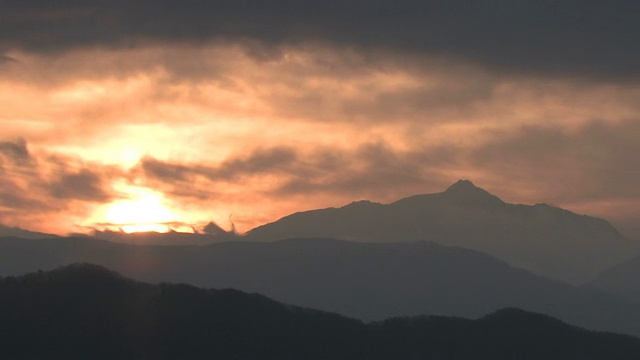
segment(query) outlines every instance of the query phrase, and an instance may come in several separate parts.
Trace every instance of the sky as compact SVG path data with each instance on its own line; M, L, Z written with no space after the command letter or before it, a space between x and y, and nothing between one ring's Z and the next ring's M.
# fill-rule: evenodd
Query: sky
M443 191L458 179L467 179L511 203L546 203L610 220L624 235L640 239L640 48L639 1L418 0L186 0L182 1L140 0L82 1L0 0L0 224L53 233L86 232L92 229L165 230L197 229L210 221L241 232L296 211L340 205L363 199L387 203L409 195Z

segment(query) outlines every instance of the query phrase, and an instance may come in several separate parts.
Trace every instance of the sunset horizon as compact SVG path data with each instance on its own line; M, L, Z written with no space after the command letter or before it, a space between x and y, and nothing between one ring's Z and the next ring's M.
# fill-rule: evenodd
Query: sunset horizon
M314 207L295 209L289 213L277 214L273 218L261 223L249 224L247 228L238 228L231 213L227 219L204 219L194 222L183 221L176 218L169 208L163 205L158 195L151 192L145 192L140 198L123 200L101 206L97 212L98 216L92 214L91 218L106 220L83 224L74 224L72 228L59 231L50 231L46 228L25 228L19 225L0 224L21 230L34 231L60 236L77 235L94 235L98 236L107 232L118 232L123 234L146 233L154 233L163 234L174 233L214 235L207 232L206 226L213 224L216 228L241 237L250 230L276 221L292 214L326 208L340 208L361 201L372 202L376 204L389 204L407 197L440 194L445 193L447 188L463 182L471 184L482 190L486 190L467 179L459 179L439 191L410 194L384 202L379 202L368 199L355 199L339 204L329 204L324 207L312 208ZM574 211L555 204L549 204L542 202L538 202L527 204L507 201L497 194L489 192L509 204L530 206L547 205L574 212L581 215L609 220L603 217L594 216Z
M438 192L464 177L511 203L548 203L580 213L607 219L628 237L640 238L640 156L640 69L633 33L635 5L624 1L614 6L557 4L497 3L487 7L447 5L439 2L378 2L369 5L316 0L285 2L217 1L174 4L137 0L130 3L5 3L0 20L0 174L0 224L63 234L109 223L167 231L160 223L206 224L210 220L227 227L230 217L240 233L296 211L335 206L362 199L385 203L414 194Z
M0 334L0 358L32 360L70 359L373 360L455 359L460 360L638 360L640 351L640 0L541 0L0 0Z

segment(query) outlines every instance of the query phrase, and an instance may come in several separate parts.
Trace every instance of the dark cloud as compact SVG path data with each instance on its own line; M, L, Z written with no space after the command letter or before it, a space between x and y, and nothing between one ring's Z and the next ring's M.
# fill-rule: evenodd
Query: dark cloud
M7 179L3 179L0 183L0 209L4 210L8 213L8 209L19 209L20 211L33 212L44 212L53 210L52 206L37 198L34 194L27 190L18 186Z
M219 168L208 174L208 177L212 179L218 178L227 179L233 179L239 174L253 174L285 172L291 170L291 164L297 163L297 156L296 151L291 148L283 147L276 147L263 151L259 150L252 153L248 156L230 160L222 164Z
M274 176L289 176L293 173L302 174L307 174L321 170L317 167L299 162L297 158L298 154L294 149L285 147L276 147L267 149L258 149L248 154L231 158L217 165L199 164L183 164L163 161L149 157L142 159L138 167L133 170L132 178L141 176L147 180L147 186L160 189L167 194L179 198L193 199L203 201L217 199L229 196L227 186L224 185L225 190L220 190L220 185L229 183L246 185L252 179ZM252 188L246 191L251 192Z
M188 180L190 175L202 172L200 167L190 167L182 165L166 163L156 159L147 157L141 161L141 166L143 171L146 175L160 180L166 182L180 182Z
M34 162L24 139L19 139L15 141L4 141L0 142L0 209L4 210L9 209L22 209L26 211L39 211L39 209L48 209L49 207L39 200L37 196L29 186L24 186L37 177L32 168Z
M241 177L249 175L257 175L267 173L274 173L291 170L289 167L296 163L296 153L293 149L284 147L278 147L270 149L262 150L257 150L246 156L231 159L215 167L195 165L185 165L165 162L150 158L143 159L140 165L144 174L153 178L166 182L181 182L190 180L194 177L203 177L213 181L234 180Z
M27 147L26 141L23 139L19 139L16 141L0 141L0 156L3 156L9 159L16 164L19 164L31 161L31 157Z
M382 143L363 145L352 151L343 151L321 148L306 152L287 148L259 149L246 156L230 159L215 167L196 165L190 166L165 162L154 159L144 159L140 166L150 181L160 181L160 186L169 186L171 195L190 197L205 198L206 189L215 189L214 184L222 182L242 183L247 179L259 178L263 179L276 178L275 183L262 195L273 196L297 196L307 194L323 194L380 197L384 198L406 192L410 189L418 190L431 187L435 183L446 184L446 180L425 166L432 159L432 165L447 159L435 159L421 153L397 153ZM207 180L203 188L194 188L195 180L200 177Z
M329 122L371 123L376 122L414 122L437 121L444 122L455 114L470 117L477 106L489 103L496 100L496 93L502 83L499 76L493 76L477 69L471 69L460 64L436 62L422 63L422 68L409 60L401 60L394 57L385 58L383 54L379 58L366 65L366 58L355 64L340 64L342 60L348 60L348 56L336 56L335 65L326 69L317 63L290 76L295 70L288 69L276 79L281 87L286 86L290 91L277 91L265 92L262 96L282 115L289 118L306 118ZM317 77L328 80L324 86L318 85Z
M105 190L103 182L99 175L87 169L83 169L76 173L65 173L58 175L57 179L47 185L49 193L55 198L68 200L73 199L89 201L106 201L112 198Z
M7 63L15 62L17 61L13 58L12 57L0 54L0 64Z
M0 223L7 222L23 221L30 217L33 221L34 214L45 215L56 215L63 211L82 211L87 204L107 201L115 197L107 184L114 178L109 166L102 166L94 170L83 164L74 158L29 152L27 143L23 138L13 142L9 141L0 142Z
M246 41L267 46L253 46L255 56L266 60L279 55L273 48L283 44L300 44L311 41L355 47L362 49L375 48L395 49L413 53L456 57L474 61L494 69L559 74L620 77L636 79L640 73L640 48L636 43L640 30L636 15L640 13L640 3L633 0L602 1L590 0L541 1L513 0L482 1L476 0L388 0L366 1L318 0L258 1L250 0L180 1L122 0L82 2L73 0L50 2L26 0L22 1L4 1L0 10L0 49L20 48L34 51L47 52L87 46L129 47L144 42L175 42Z

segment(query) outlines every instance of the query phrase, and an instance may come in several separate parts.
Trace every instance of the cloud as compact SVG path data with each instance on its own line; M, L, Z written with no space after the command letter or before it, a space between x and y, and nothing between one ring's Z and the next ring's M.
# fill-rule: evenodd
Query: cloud
M446 150L454 155L452 165L444 174L459 173L474 180L480 185L510 202L530 204L544 202L567 208L578 213L602 217L610 221L628 236L638 237L638 210L640 206L640 191L636 185L640 182L640 159L636 156L640 151L640 118L632 118L625 121L615 122L596 120L574 127L560 127L549 124L533 125L529 124L507 129L486 129L484 136L488 140L468 147L450 148Z
M635 16L640 9L636 0L621 0L605 3L598 1L543 1L533 2L522 0L483 2L474 1L416 0L349 1L325 0L262 1L238 0L162 2L146 0L92 2L91 6L68 0L51 3L25 1L6 3L2 13L9 14L0 18L0 48L18 48L41 52L52 52L81 47L128 47L142 43L193 43L244 41L250 40L261 45L255 47L258 58L271 59L277 51L263 49L314 42L366 49L385 48L408 52L466 59L493 69L544 73L615 77L621 79L636 78L640 73L640 53L634 41L640 34L640 27Z
M184 184L199 178L212 182L240 182L246 179L273 177L278 179L274 192L280 195L325 191L348 194L363 192L375 193L384 188L415 189L428 179L432 179L456 169L472 170L487 178L510 179L526 183L539 182L540 195L562 201L575 198L640 196L636 185L640 180L640 160L636 155L640 149L640 120L613 124L597 120L572 130L545 125L538 126L524 125L508 130L485 129L477 135L486 139L482 142L466 144L445 143L401 150L384 143L367 143L354 148L334 148L318 147L307 149L289 147L257 148L245 155L230 158L216 166L173 163L151 158L144 159L139 166L146 177L169 184ZM437 183L443 185L450 180L441 178Z
M293 173L297 176L311 176L324 170L327 166L328 159L322 164L306 162L298 158L301 154L295 149L290 147L279 146L272 148L259 148L244 154L237 154L217 164L206 163L198 164L180 163L165 161L148 157L141 160L137 167L133 169L131 177L145 180L144 184L149 187L161 189L165 193L181 198L193 200L207 201L233 198L238 193L255 194L267 189L280 179L290 177Z
M368 137L373 131L383 138L406 127L413 134L426 134L443 124L497 124L507 127L525 122L534 124L552 122L560 126L596 118L614 121L640 113L638 85L562 80L545 80L538 77L511 77L489 73L479 68L452 61L405 57L382 52L372 53L371 57L353 51L328 47L286 48L283 55L266 63L250 58L243 47L201 47L179 46L175 48L154 47L125 50L91 50L71 52L53 57L20 54L20 67L2 74L4 82L0 83L0 94L7 104L0 114L6 136L23 136L39 143L72 144L83 151L117 141L148 150L156 142L183 152L197 148L193 142L207 142L195 138L192 131L205 135L226 151L236 147L239 138L271 134L260 139L267 146L284 145L290 142L313 142L322 135L323 142L340 137ZM176 131L191 138L189 147L181 146L175 135ZM343 124L340 131L328 128L333 124ZM306 128L297 125L302 122L315 124ZM201 151L192 151L189 156L198 157Z
M465 144L446 143L401 149L385 143L369 143L353 148L257 148L244 155L236 155L216 165L175 163L149 158L143 160L137 170L145 183L185 201L216 200L226 201L235 194L242 193L248 198L263 199L274 204L281 199L340 199L344 202L360 199L388 202L407 195L440 191L459 178L468 177L508 201L519 203L547 202L582 212L605 216L598 208L605 201L609 202L609 218L628 221L629 201L640 200L640 193L636 185L640 182L640 161L636 155L640 150L640 121L630 121L614 124L601 121L595 121L573 129L566 129L542 125L537 127L528 125L517 127L507 132L487 129L478 133L485 141Z
M216 167L204 166L193 166L168 163L151 158L146 158L142 160L141 164L142 171L147 175L165 182L182 182L190 180L193 176L198 176L206 178L212 181L234 180L245 175L258 175L264 173L273 173L281 171L294 164L296 154L294 150L286 147L279 147L265 150L257 150L246 156L239 157L228 160Z
M81 215L97 203L109 201L117 198L118 194L112 190L110 184L117 176L111 167L102 165L92 169L79 159L75 158L30 151L27 143L23 138L16 141L4 141L0 142L0 204L0 222L14 224L33 223L34 219L41 216L51 216L42 225L53 227L52 219L62 216L68 221L75 216Z
M636 186L640 179L639 145L640 121L594 121L572 128L525 124L508 129L490 127L473 132L483 141L473 142L436 142L406 147L384 141L345 145L341 147L313 144L307 147L293 146L256 147L232 152L227 158L197 162L178 160L164 160L148 156L142 158L136 167L127 170L62 156L29 151L28 144L23 139L0 142L0 153L7 160L0 164L4 179L0 184L1 212L6 220L30 213L53 214L107 203L120 197L112 188L113 183L119 181L160 192L177 208L200 212L206 209L223 217L233 212L243 230L259 221L273 220L273 214L285 215L292 210L299 210L303 203L314 208L321 204L338 205L360 199L388 202L414 194L441 191L459 178L471 178L479 185L511 202L522 203L548 202L584 213L604 216L632 232L634 220L629 215L640 203L640 194ZM30 159L27 166L13 159Z
M0 54L0 65L2 65L4 63L12 63L17 61L13 58L9 56Z
M640 149L640 120L630 120L619 124L608 124L601 121L594 121L572 131L543 126L538 127L526 126L510 134L497 135L495 140L472 154L469 161L493 173L501 173L519 182L528 183L538 183L535 187L547 198L557 202L581 200L596 200L622 198L640 198L640 190L635 186L640 180L640 160L636 155Z
M16 164L24 163L31 159L26 143L25 139L19 139L16 141L0 141L0 155L10 160Z
M56 179L47 185L49 193L56 199L73 199L98 202L104 202L113 198L106 190L99 175L86 168L74 173L64 173L56 175Z
M399 153L382 143L371 143L352 149L340 149L318 148L307 150L281 147L264 149L259 147L246 155L242 155L225 160L217 166L179 164L147 158L141 162L140 167L145 177L158 186L170 188L169 193L178 196L204 193L208 189L217 189L230 183L239 185L249 193L257 193L263 197L269 197L275 200L279 197L314 195L366 196L371 195L388 198L411 189L430 187L437 181L443 184L443 178L425 164L437 165L447 161L442 152L438 152L438 159L417 153ZM185 193L184 188L191 189Z
M14 183L5 179L0 184L0 201L1 205L0 208L5 209L10 209L14 210L18 209L25 212L43 212L52 211L54 208L50 205L38 199L24 189L19 187Z
M560 203L588 213L605 207L617 216L622 198L630 198L624 209L640 209L633 199L637 196L636 147L640 135L634 125L640 118L640 87L638 83L638 49L633 42L638 22L629 20L635 3L558 2L354 1L261 1L162 2L144 0L95 2L88 6L71 0L53 3L26 0L5 5L11 10L0 14L0 53L16 61L0 60L0 125L4 138L25 140L0 142L0 175L4 182L0 214L29 217L25 209L42 208L50 213L92 213L92 206L104 206L124 195L112 189L116 186L146 187L159 192L175 208L185 209L186 219L226 218L231 211L243 230L300 209L339 205L361 197L385 203L410 194L440 191L459 178L468 178L510 201Z
M235 178L240 174L248 174L275 173L289 170L292 164L296 164L296 152L290 148L282 147L277 147L263 151L255 151L248 156L232 159L223 163L220 167L206 175L211 179L231 179Z

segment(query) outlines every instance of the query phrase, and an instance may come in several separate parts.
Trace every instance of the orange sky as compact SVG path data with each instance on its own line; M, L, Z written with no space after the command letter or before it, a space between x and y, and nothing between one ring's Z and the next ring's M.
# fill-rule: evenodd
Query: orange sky
M228 229L230 218L241 232L295 211L341 205L362 198L386 203L411 194L442 191L459 178L466 178L511 203L545 202L609 219L629 236L640 237L639 145L640 141L640 87L637 81L614 81L608 78L498 70L460 56L393 51L385 47L364 50L344 44L317 41L263 47L250 41L172 42L147 41L133 46L80 46L48 53L18 46L0 47L0 170L0 223L35 230L62 233L100 228L166 230L165 222L180 230L201 226L212 219ZM68 16L88 16L89 10Z

